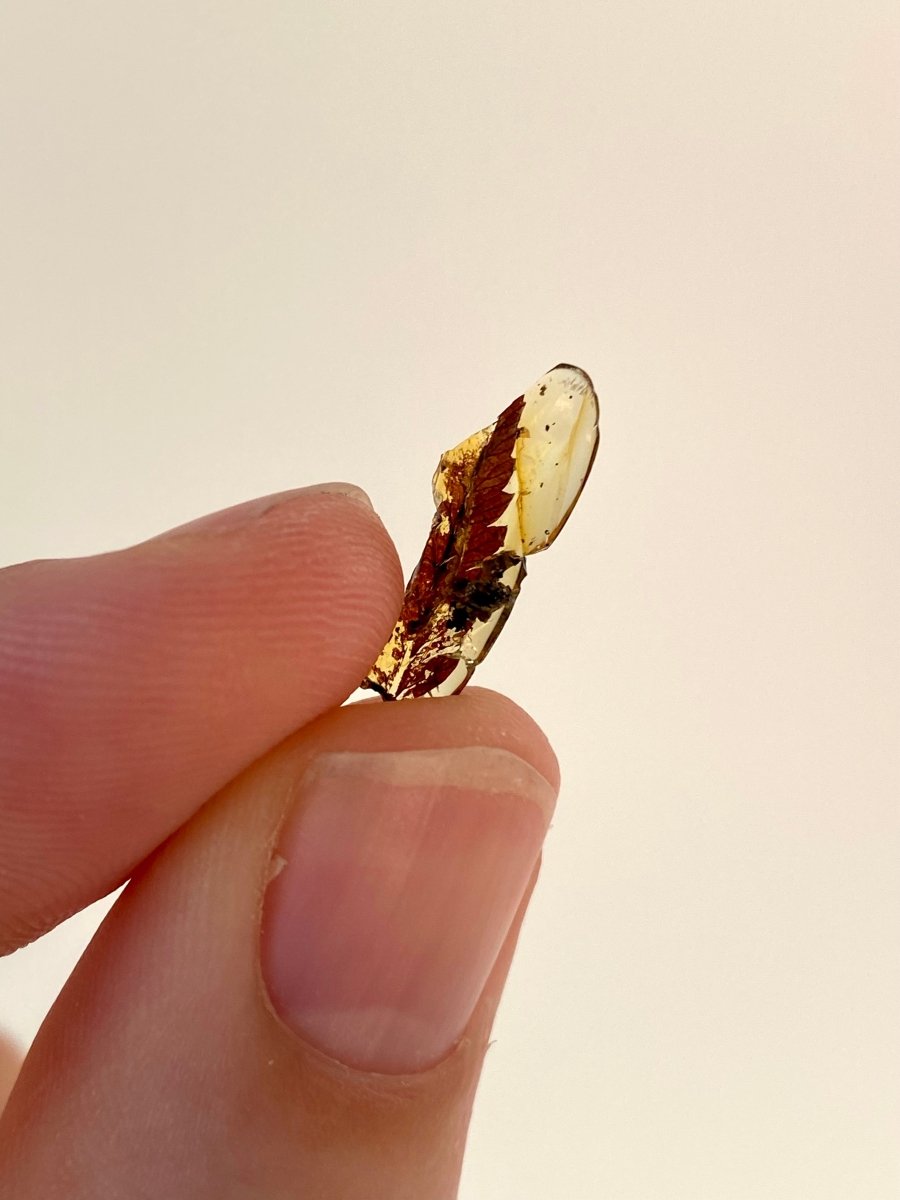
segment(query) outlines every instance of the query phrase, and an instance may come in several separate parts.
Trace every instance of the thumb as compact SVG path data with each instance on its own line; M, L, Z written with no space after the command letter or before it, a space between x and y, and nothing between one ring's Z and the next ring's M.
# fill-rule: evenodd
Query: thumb
M0 1127L0 1196L24 1200L103 1197L232 1198L317 1196L345 1200L442 1200L455 1196L469 1115L491 1024L553 805L557 782L555 759L543 736L519 708L495 694L474 689L463 696L392 704L364 703L331 712L304 729L237 779L140 869L90 946L35 1041Z

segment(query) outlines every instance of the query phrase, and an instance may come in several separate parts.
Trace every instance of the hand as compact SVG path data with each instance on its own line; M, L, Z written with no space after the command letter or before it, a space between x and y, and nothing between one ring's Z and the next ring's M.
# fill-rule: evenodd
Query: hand
M400 605L403 584L393 544L361 492L331 484L250 502L122 551L92 558L28 563L0 572L0 946L11 951L131 878L49 1014L26 1060L0 1126L0 1195L6 1200L79 1200L83 1198L425 1200L454 1196L475 1086L559 783L553 752L531 720L509 700L477 688L453 698L338 706L353 691L385 642Z

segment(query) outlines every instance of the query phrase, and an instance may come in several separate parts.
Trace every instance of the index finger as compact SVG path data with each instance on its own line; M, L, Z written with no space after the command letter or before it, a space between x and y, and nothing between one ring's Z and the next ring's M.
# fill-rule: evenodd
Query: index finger
M121 883L137 864L235 774L288 734L351 694L386 640L401 602L402 579L394 545L362 492L347 485L323 485L264 498L224 511L123 551L88 558L27 563L0 571L0 953L19 947Z

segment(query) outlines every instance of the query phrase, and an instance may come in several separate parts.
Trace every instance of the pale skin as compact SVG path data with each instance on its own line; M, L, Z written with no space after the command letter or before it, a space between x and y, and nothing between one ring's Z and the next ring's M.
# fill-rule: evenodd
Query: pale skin
M0 949L10 953L125 881L131 881L65 987L27 1057L0 1124L0 1199L76 1200L118 1196L255 1200L450 1200L455 1194L475 1089L537 865L461 1036L438 1063L405 1075L379 1073L337 1061L288 1028L270 1004L259 966L261 887L289 803L309 761L324 751L372 752L486 746L508 751L557 789L557 762L543 734L519 707L496 693L472 687L459 697L384 703L377 699L341 708L380 652L400 609L404 581L393 544L374 512L338 486L275 496L115 553L85 559L28 563L0 571Z

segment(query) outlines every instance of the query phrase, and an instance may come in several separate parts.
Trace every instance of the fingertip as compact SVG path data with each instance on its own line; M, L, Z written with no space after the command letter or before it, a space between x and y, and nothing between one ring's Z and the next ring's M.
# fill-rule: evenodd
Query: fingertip
M117 902L41 1031L8 1116L8 1150L36 1196L60 1176L60 1161L73 1179L94 1181L94 1193L118 1194L123 1180L151 1181L157 1193L225 1194L235 1171L262 1195L296 1190L351 1197L452 1195L485 1046L531 885L556 783L556 761L541 731L513 700L482 688L454 697L347 706L325 714L257 760L152 857ZM91 1129L117 1128L115 1155L99 1154L82 1117L85 1092L92 1096ZM378 960L388 964L376 994L351 995L358 982L340 972L364 971L370 991ZM328 787L316 797L312 789L317 771ZM354 1002L353 1028L338 1028ZM406 880L414 894L398 898Z
M370 498L362 488L347 482L329 482L291 489L254 498L208 513L155 535L144 541L152 543L185 536L206 536L212 534L226 534L240 528L249 526L255 521L274 514L291 516L291 512L308 505L321 495L337 495L353 501L371 512L373 508Z
M496 730L507 740L540 772L553 788L558 790L560 783L560 770L557 756L547 736L534 718L516 702L506 695L487 688L475 686L466 689L463 694L469 706L469 719ZM527 746L527 756L523 751Z
M0 850L0 947L18 946L109 890L225 782L291 732L349 696L387 638L399 608L403 581L395 548L381 521L351 485L332 484L264 497L126 549L89 558L34 562L0 573L0 817L4 833Z
M560 772L557 757L546 735L537 723L521 706L504 694L485 688L472 686L456 696L409 699L387 704L376 698L366 697L340 710L361 713L358 735L363 741L370 737L380 742L404 737L417 746L425 741L437 746L494 745L517 755L539 772L556 791L560 786ZM326 723L333 721L336 714L328 714L320 720Z

